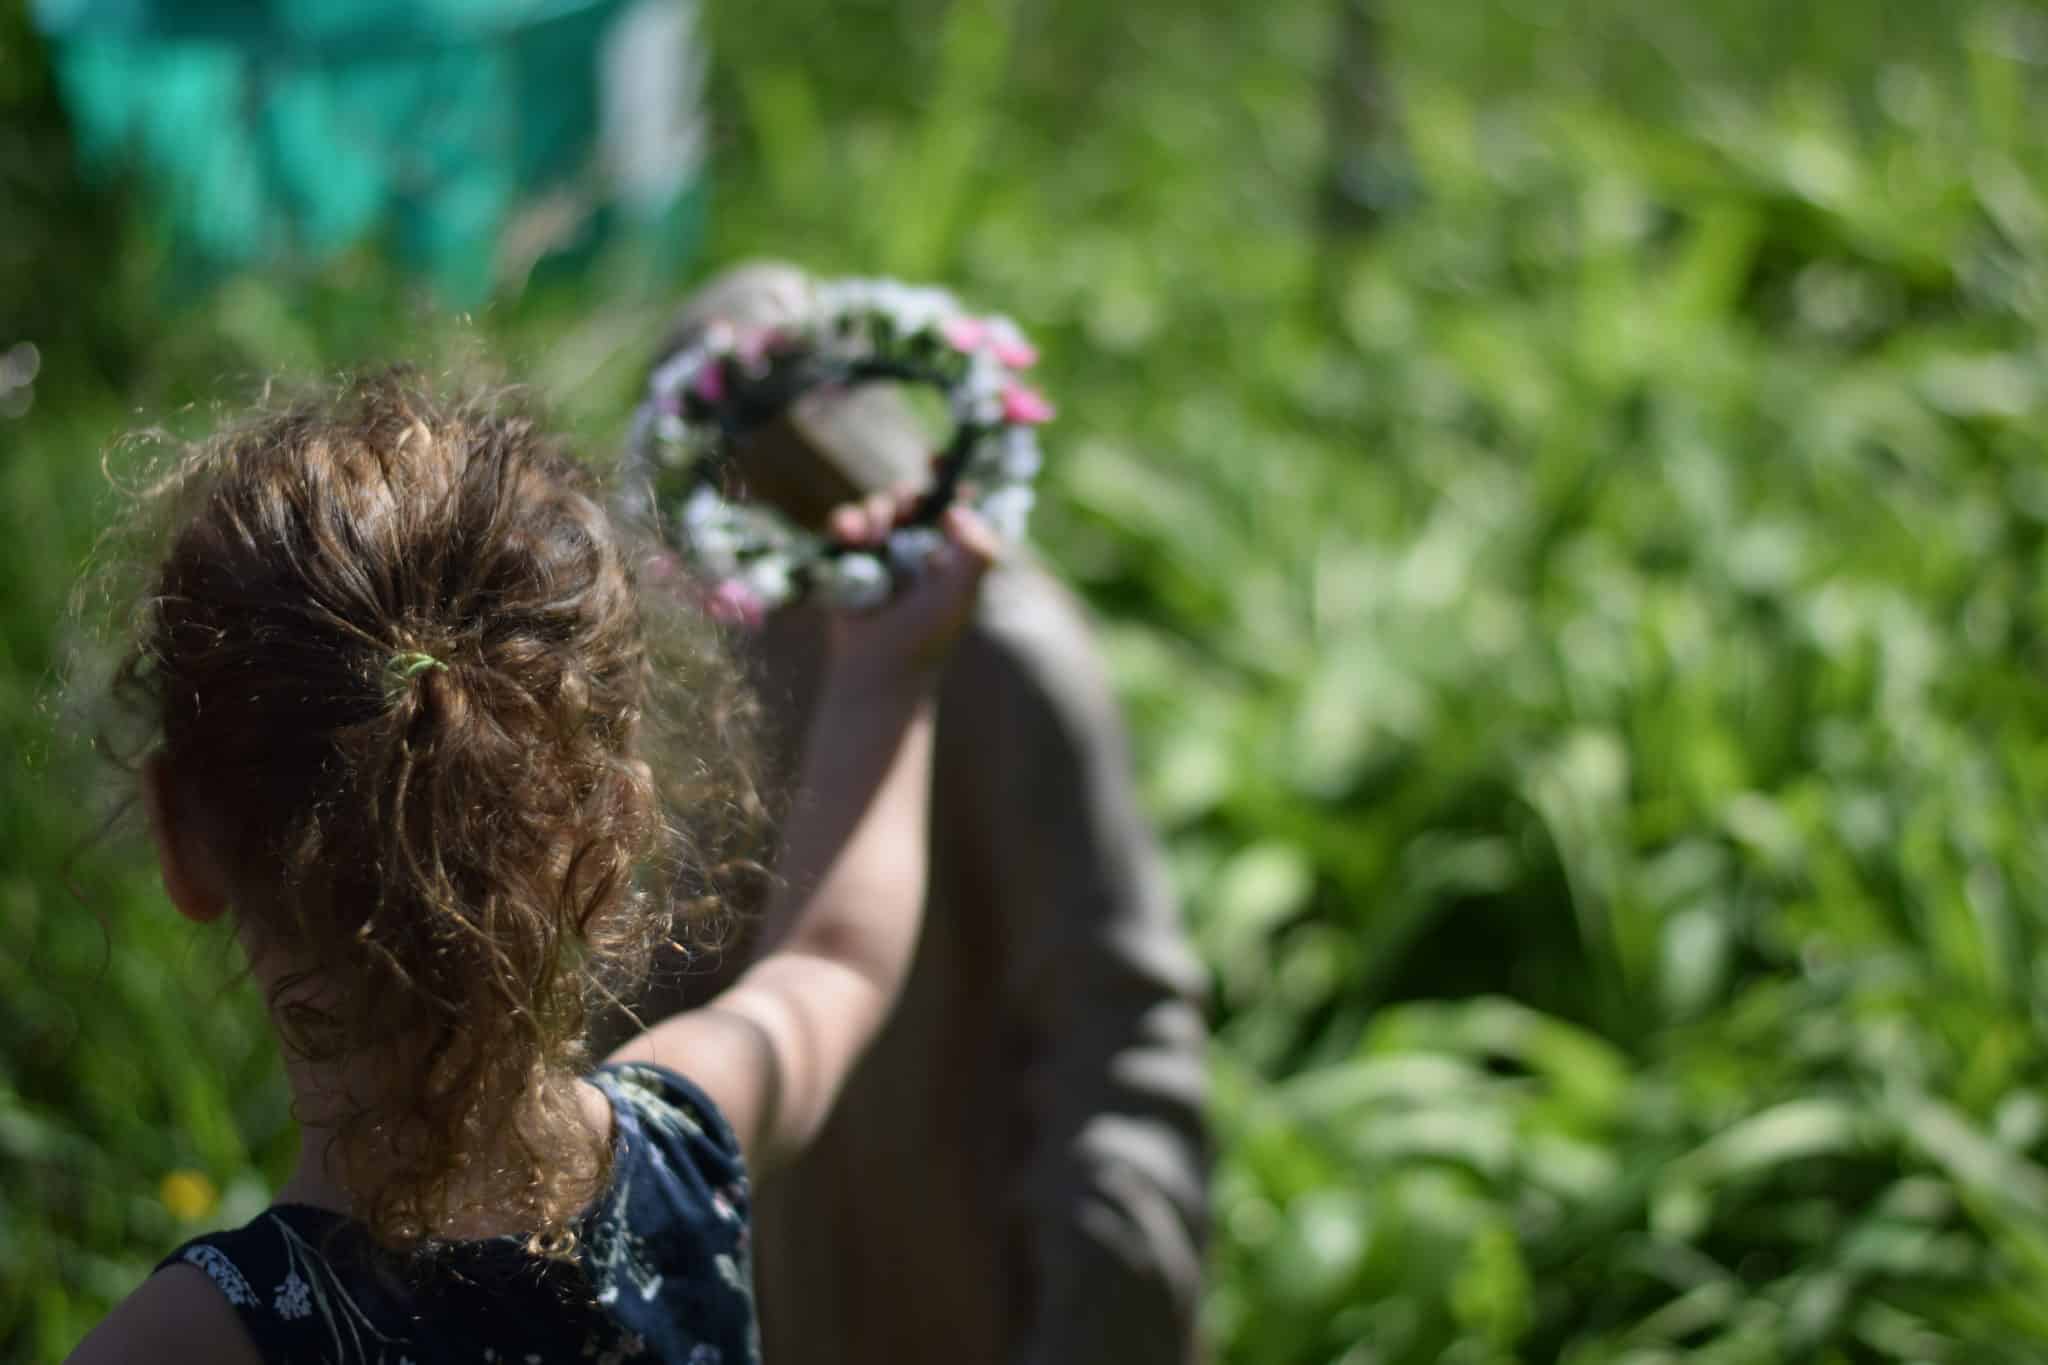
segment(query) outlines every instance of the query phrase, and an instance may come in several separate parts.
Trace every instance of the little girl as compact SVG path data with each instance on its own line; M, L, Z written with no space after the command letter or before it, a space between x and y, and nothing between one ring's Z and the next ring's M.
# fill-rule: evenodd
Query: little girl
M698 1365L756 1360L744 1172L802 1149L887 1012L907 967L923 896L932 685L995 550L986 527L956 508L931 568L884 610L831 622L825 677L752 968L707 1006L656 1023L586 1074L585 1007L630 982L655 945L698 922L744 864L752 801L744 764L746 708L708 628L674 583L635 585L639 554L607 518L589 476L523 420L433 396L416 379L393 373L252 421L188 456L152 496L172 525L116 685L155 736L140 779L167 895L194 922L228 915L279 1032L302 1136L301 1159L276 1202L250 1224L181 1247L78 1348L74 1361L642 1361ZM876 543L904 509L877 497L837 512L832 529L849 542Z

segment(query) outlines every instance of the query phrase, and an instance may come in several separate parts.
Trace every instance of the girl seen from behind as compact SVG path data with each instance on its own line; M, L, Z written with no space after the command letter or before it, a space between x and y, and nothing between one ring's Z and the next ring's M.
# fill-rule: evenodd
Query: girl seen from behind
M526 420L393 372L246 422L185 457L143 499L167 538L138 608L115 692L150 738L138 774L168 898L195 922L229 917L282 1044L303 1146L296 1169L272 1206L250 1224L181 1247L78 1348L73 1360L343 1361L556 1360L743 1362L758 1356L748 1265L748 1170L802 1149L891 1005L918 929L928 796L932 686L995 549L984 526L956 509L932 567L883 610L829 621L824 691L798 776L802 802L783 831L753 967L707 1005L655 1023L593 1069L583 1030L589 1006L630 987L657 944L704 934L740 877L757 823L746 748L750 709L710 630L679 592L637 587L638 552L604 514L593 480ZM842 540L876 542L905 509L876 497L835 514Z

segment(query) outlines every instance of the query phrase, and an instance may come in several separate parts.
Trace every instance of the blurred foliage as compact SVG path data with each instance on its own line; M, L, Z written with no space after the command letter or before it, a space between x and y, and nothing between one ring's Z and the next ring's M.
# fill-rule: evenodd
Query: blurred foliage
M713 8L721 137L713 254L943 279L1020 317L1046 345L1049 387L1064 403L1041 538L1099 609L1138 732L1142 770L1216 979L1217 1224L1208 1328L1223 1363L2016 1362L2048 1359L2048 737L2040 685L2048 654L2047 119L2048 12L1993 1L1485 0L1380 7L1412 193L1406 212L1366 238L1320 228L1334 3L1051 0L760 0ZM317 277L176 299L158 276L146 218L71 180L62 127L15 7L0 7L0 336L44 347L34 410L0 426L0 717L8 749L32 756L0 818L0 1353L55 1355L184 1231L248 1213L289 1156L289 1126L265 1041L224 944L171 922L129 845L80 857L82 761L47 738L63 596L104 507L94 453L117 430L255 375L485 343L539 386L595 450L611 448L665 305L618 259L455 325L365 255Z

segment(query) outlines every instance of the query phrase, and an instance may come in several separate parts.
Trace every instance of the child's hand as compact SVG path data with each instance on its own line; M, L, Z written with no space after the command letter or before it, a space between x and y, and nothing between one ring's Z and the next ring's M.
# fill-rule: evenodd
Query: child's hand
M883 684L921 690L933 681L970 616L982 576L1001 552L997 537L973 511L957 505L946 510L938 524L946 539L904 591L876 610L862 613L832 613L830 631L834 673L864 685ZM915 492L880 493L834 510L829 529L842 544L875 547L910 514L917 500Z

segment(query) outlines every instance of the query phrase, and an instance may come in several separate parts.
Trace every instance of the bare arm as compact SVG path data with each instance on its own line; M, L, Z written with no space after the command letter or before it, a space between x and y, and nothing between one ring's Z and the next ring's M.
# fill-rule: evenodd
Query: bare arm
M751 1165L770 1167L801 1150L823 1123L842 1084L886 1017L901 987L918 935L924 898L932 731L930 695L950 641L959 633L994 547L984 528L969 516L949 519L950 549L900 602L870 617L838 622L834 651L799 773L800 803L784 835L776 894L767 909L758 961L709 1005L668 1018L618 1049L611 1060L651 1061L686 1073L710 1095L737 1132ZM891 513L871 504L860 529L876 535Z
M91 1331L68 1358L67 1365L108 1365L139 1360L216 1365L259 1365L260 1358L234 1310L195 1266L180 1264L165 1267L148 1278Z
M704 1007L672 1016L617 1050L612 1060L650 1060L686 1073L711 1096L739 1135L751 1165L772 1166L803 1147L821 1125L842 1082L893 1004L915 936L924 895L922 832L929 795L930 703L918 695L886 694L864 703L829 689L818 709L799 780L803 803L786 836L777 893L767 913L762 956L736 983Z

